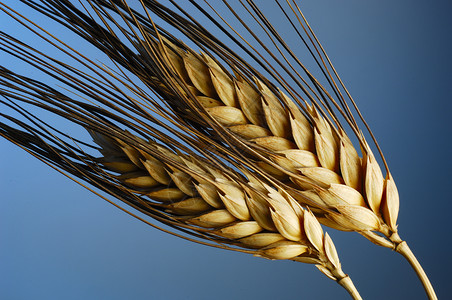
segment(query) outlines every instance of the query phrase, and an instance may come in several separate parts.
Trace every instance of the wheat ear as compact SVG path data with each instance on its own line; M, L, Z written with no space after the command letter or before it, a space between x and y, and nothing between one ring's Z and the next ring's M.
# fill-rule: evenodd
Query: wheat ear
M174 152L163 146L151 141L143 142L161 156L162 160L146 151L137 149L117 139L113 139L90 130L95 143L99 145L103 157L98 159L99 163L112 172L119 173L116 178L133 193L150 198L146 202L156 205L183 227L190 228L203 234L213 241L247 249L249 253L269 259L284 259L313 264L326 276L336 281L347 290L354 299L361 299L349 276L343 272L334 244L328 234L324 233L318 221L311 212L302 208L291 196L260 181L248 172L249 181L239 182L224 172L192 155L189 156ZM172 164L163 162L172 160Z
M375 244L392 249L401 254L410 262L421 280L427 292L432 299L436 297L430 282L406 243L398 236L397 219L399 208L399 196L394 180L389 171L384 175L370 147L362 134L356 129L357 137L360 143L362 156L361 158L339 122L326 118L327 114L314 104L310 105L306 102L296 103L279 89L275 90L256 78L254 82L247 81L240 74L232 75L210 56L204 53L199 55L187 47L183 49L166 40L161 53L168 59L169 65L181 80L185 97L170 97L168 101L174 105L177 101L191 108L201 105L205 111L200 113L189 109L184 112L184 116L223 133L222 138L235 145L239 152L246 152L253 157L258 168L283 183L288 193L304 206L309 206L321 223L338 230L358 232Z
M288 183L291 193L300 203L311 206L325 224L337 229L362 232L379 231L389 237L398 231L396 226L399 204L397 189L390 174L385 178L370 148L361 135L363 159L359 156L343 129L334 127L332 122L323 117L316 107L305 104L303 113L292 100L280 91L277 95L266 85L257 79L254 84L232 76L225 72L212 58L205 54L198 56L190 50L184 51L173 46L166 48L171 64L185 81L190 91L196 93L195 99L202 105L207 113L215 122L209 122L213 127L223 129L227 137L245 145L244 149L255 155L257 167L283 182ZM380 243L391 248L395 245L390 241ZM324 207L336 209L340 214L331 213ZM186 114L195 115L192 110ZM374 238L371 234L366 237ZM246 144L242 141L252 142Z

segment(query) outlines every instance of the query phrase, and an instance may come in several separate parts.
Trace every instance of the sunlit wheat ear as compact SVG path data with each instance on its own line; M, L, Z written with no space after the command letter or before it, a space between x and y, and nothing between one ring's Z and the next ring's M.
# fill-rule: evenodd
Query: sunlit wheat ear
M349 277L343 271L334 245L328 234L324 234L320 224L311 212L304 209L289 195L272 187L249 174L251 181L237 181L214 166L200 160L193 155L189 156L174 152L165 147L154 142L145 143L164 158L170 159L175 164L170 164L145 151L134 148L119 140L115 140L94 132L90 131L95 143L99 145L103 157L98 159L99 163L112 172L120 174L115 176L129 191L148 199L149 202L162 208L168 216L184 227L190 228L201 233L208 235L211 240L223 244L230 244L247 250L254 255L270 259L287 259L316 265L320 271L346 288L356 300L360 298Z

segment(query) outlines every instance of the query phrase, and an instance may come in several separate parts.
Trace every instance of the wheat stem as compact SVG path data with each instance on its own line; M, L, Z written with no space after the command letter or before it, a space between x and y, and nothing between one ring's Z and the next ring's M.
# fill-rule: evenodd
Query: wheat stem
M430 300L438 299L431 283L421 265L409 247L406 241L401 241L394 250L401 254L410 264L415 271L417 275L422 283L427 294ZM400 239L398 235L396 237Z
M377 245L396 249L402 241L397 234L397 219L399 208L399 197L396 185L388 169L385 177L364 136L360 136L362 159L347 135L340 127L336 128L314 105L299 105L280 90L274 91L262 81L255 79L255 83L245 81L239 76L231 76L206 54L196 57L193 50L178 48L168 42L167 50L176 52L182 56L172 55L173 65L182 67L176 72L188 75L187 85L194 84L193 89L199 95L196 99L186 98L173 100L193 105L199 102L215 122L205 122L226 134L228 139L246 140L256 144L257 149L247 149L257 160L256 165L269 175L293 187L288 191L300 204L310 207L322 224L336 229L360 232ZM434 295L433 289L422 269L412 253L408 251L410 255L406 257L418 274L428 294ZM244 151L247 147L238 147L239 151ZM336 210L339 214L330 213L331 209ZM381 232L385 238L373 232ZM267 150L259 152L259 147Z
M212 154L220 155L229 162L245 162L244 169L258 175L257 180L276 182L271 186L248 181L240 175L228 176L204 162L188 155L121 134L134 142L98 138L104 156L99 161L98 169L110 171L121 175L103 174L102 180L133 199L130 204L141 209L158 220L209 241L227 244L270 259L291 259L302 262L316 263L320 271L343 286L354 299L361 299L350 278L342 272L334 245L314 218L313 212L323 224L340 230L357 231L378 245L394 249L405 257L416 271L431 299L437 299L428 278L406 243L397 234L397 221L399 198L396 186L384 159L386 178L353 117L342 113L359 142L362 158L350 140L331 107L342 111L340 106L310 73L305 70L317 89L327 95L330 103L326 103L303 88L306 100L280 81L274 85L219 43L206 34L198 35L205 30L189 22L182 22L176 13L161 14L160 5L149 3L146 7L177 28L204 51L200 55L154 24L151 17L145 18L130 8L125 1L94 1L98 7L94 9L106 27L94 26L82 18L77 22L79 13L58 13L59 4L53 3L55 19L69 20L73 30L106 53L115 63L138 77L167 104L167 108L129 81L125 73L115 79L144 101L119 101L112 97L100 100L111 93L89 88L85 95L115 110L113 116L96 108L74 104L83 108L80 114L68 100L54 102L47 99L49 92L34 104L60 115L115 138L112 128L105 129L105 119L112 119L138 132L143 128L142 136L151 136L175 149L174 140L141 120L147 118L150 123L159 125L187 142L188 136L171 129L169 125L156 120L150 111L160 116L179 129L188 131L200 141L212 140ZM0 42L15 46L35 68L48 69L49 76L55 74L77 87L86 85L58 68L60 63L37 51L50 62L35 62L35 56L28 53L25 46L1 34ZM72 52L81 56L79 62L105 80L104 76L94 68L95 64L74 50L68 51L29 28L61 51L73 57ZM136 49L129 49L119 41L107 21L111 21ZM35 138L29 143L14 130L18 143L35 150ZM107 10L114 12L128 25L123 28L109 16ZM76 75L98 88L98 84L81 72ZM21 81L5 72L14 85L19 86ZM19 13L10 16L28 27ZM123 92L108 81L107 88ZM38 11L46 12L45 8L29 3ZM298 205L309 206L307 213ZM200 142L193 148L200 149L204 144ZM82 179L93 179L80 172ZM102 67L102 71L114 76L110 71Z
M344 288L345 288L352 298L356 300L362 300L362 298L358 292L351 279L347 274L345 277L340 280L336 281Z

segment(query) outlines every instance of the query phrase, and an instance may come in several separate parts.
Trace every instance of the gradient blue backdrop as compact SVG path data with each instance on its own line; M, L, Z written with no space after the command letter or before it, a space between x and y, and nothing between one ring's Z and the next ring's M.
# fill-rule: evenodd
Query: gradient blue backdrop
M349 299L344 290L310 265L281 261L271 261L193 244L158 231L131 217L29 156L23 151L0 139L0 299L310 299ZM302 9L374 132L382 147L397 184L401 198L399 228L401 236L406 239L431 279L440 299L452 298L452 289L450 284L451 254L450 214L452 210L450 187L452 183L451 143L452 47L450 34L452 30L451 1L312 1L300 1ZM400 255L372 244L358 234L338 232L330 229L345 271L350 274L364 299L426 299L424 292L413 271ZM0 29L27 38L14 22L0 14ZM0 65L17 65L0 51ZM14 0L2 1L32 15ZM22 69L27 76L39 76L38 72Z

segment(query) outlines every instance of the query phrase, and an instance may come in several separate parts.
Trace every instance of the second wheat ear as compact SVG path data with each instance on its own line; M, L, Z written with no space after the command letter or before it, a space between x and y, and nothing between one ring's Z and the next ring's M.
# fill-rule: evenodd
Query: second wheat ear
M183 229L191 230L211 243L217 243L226 249L244 252L269 259L286 259L315 265L326 276L336 281L347 290L354 299L362 299L349 277L342 271L340 261L334 245L328 234L324 233L319 223L312 213L302 208L292 197L276 186L271 186L265 181L261 181L251 173L245 172L246 176L229 172L223 166L217 167L193 153L183 154L175 152L154 142L141 140L140 145L146 145L146 149L140 149L118 139L114 139L91 131L94 142L101 147L99 151L104 155L98 160L106 169L121 174L116 178L132 193L141 195L144 208L151 216L154 209L160 210L167 223Z

